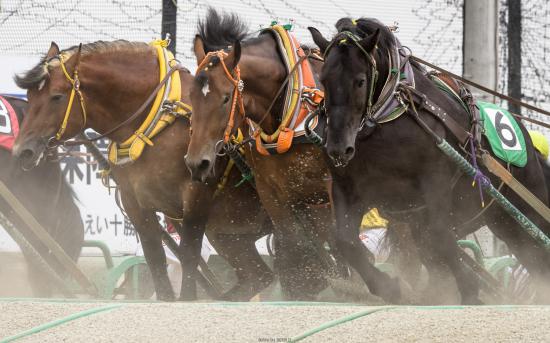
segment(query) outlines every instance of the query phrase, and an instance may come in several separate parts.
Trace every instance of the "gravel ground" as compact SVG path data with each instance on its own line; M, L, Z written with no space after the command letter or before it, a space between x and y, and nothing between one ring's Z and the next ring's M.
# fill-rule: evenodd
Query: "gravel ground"
M461 309L422 309L406 308L390 309L374 313L347 323L326 330L304 340L304 342L452 342L550 342L550 330L548 326L550 319L550 307L532 307L509 309L503 308L478 307Z
M222 342L285 342L295 336L327 322L377 307L342 305L278 305L251 303L246 304L196 303L123 303L120 308L76 320L22 339L22 342ZM468 342L474 341L493 342L520 342L550 341L550 330L548 324L550 317L550 307L532 307L510 308L481 307L458 309L433 309L398 307L376 312L318 333L303 342ZM30 302L0 302L0 339L37 325L80 311L95 307L111 305L113 303L55 303Z
M23 301L24 302L0 302L0 339L6 337L10 336L29 329L35 326L81 311L103 305L104 304L62 303L64 304L50 303L35 303Z

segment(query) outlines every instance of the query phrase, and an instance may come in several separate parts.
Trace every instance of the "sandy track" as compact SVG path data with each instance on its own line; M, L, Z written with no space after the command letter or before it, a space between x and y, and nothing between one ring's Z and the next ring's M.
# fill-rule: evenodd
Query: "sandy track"
M411 308L405 307L386 308L348 305L259 303L238 304L214 303L121 303L120 307L75 320L23 338L22 342L228 342L285 342L323 324L359 313L374 312L330 328L305 338L303 342L425 342L429 341L452 342L482 341L487 342L550 341L550 330L548 324L550 317L550 307ZM34 302L30 301L16 302L0 302L0 340L23 330L84 310L112 306L113 302L70 303Z

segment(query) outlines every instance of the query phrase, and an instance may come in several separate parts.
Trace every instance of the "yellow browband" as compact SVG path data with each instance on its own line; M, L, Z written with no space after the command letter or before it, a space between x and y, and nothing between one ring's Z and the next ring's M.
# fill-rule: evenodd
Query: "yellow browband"
M172 74L170 81L160 89L145 120L131 137L119 144L114 142L111 143L108 149L110 162L114 164L121 164L137 160L141 155L146 145L153 146L152 139L165 128L174 122L177 117L188 117L191 112L191 106L181 102L181 89L180 76L178 70ZM172 53L166 49L169 41L163 40L155 40L149 44L156 48L159 62L159 79L161 80L165 77L169 70L176 62ZM173 104L173 110L165 111L162 107L165 101ZM169 91L166 96L166 86L169 85Z

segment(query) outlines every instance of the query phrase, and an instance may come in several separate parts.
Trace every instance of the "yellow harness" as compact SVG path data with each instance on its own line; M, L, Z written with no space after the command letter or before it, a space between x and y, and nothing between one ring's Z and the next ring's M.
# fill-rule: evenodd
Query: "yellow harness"
M176 118L181 117L189 118L192 109L190 105L181 102L181 87L179 71L175 71L171 76L170 79L158 92L151 108L145 120L131 137L119 144L115 142L111 142L108 149L108 158L111 163L118 165L134 161L138 159L147 145L154 146L152 139L165 128L174 122ZM160 67L159 77L162 81L172 66L177 62L171 52L166 49L168 41L164 40L155 40L149 44L156 48ZM167 103L172 104L172 108L168 109L163 106Z

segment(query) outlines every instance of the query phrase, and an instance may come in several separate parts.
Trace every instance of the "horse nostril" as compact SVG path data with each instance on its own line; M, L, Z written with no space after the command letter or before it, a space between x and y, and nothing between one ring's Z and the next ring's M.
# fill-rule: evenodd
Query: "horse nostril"
M19 159L22 161L28 161L33 159L34 155L34 151L30 149L24 149L19 155Z
M204 171L208 170L208 169L210 165L210 160L208 159L203 159L198 166L198 170L200 171Z
M346 148L345 153L346 156L352 156L354 153L354 147L350 146Z

